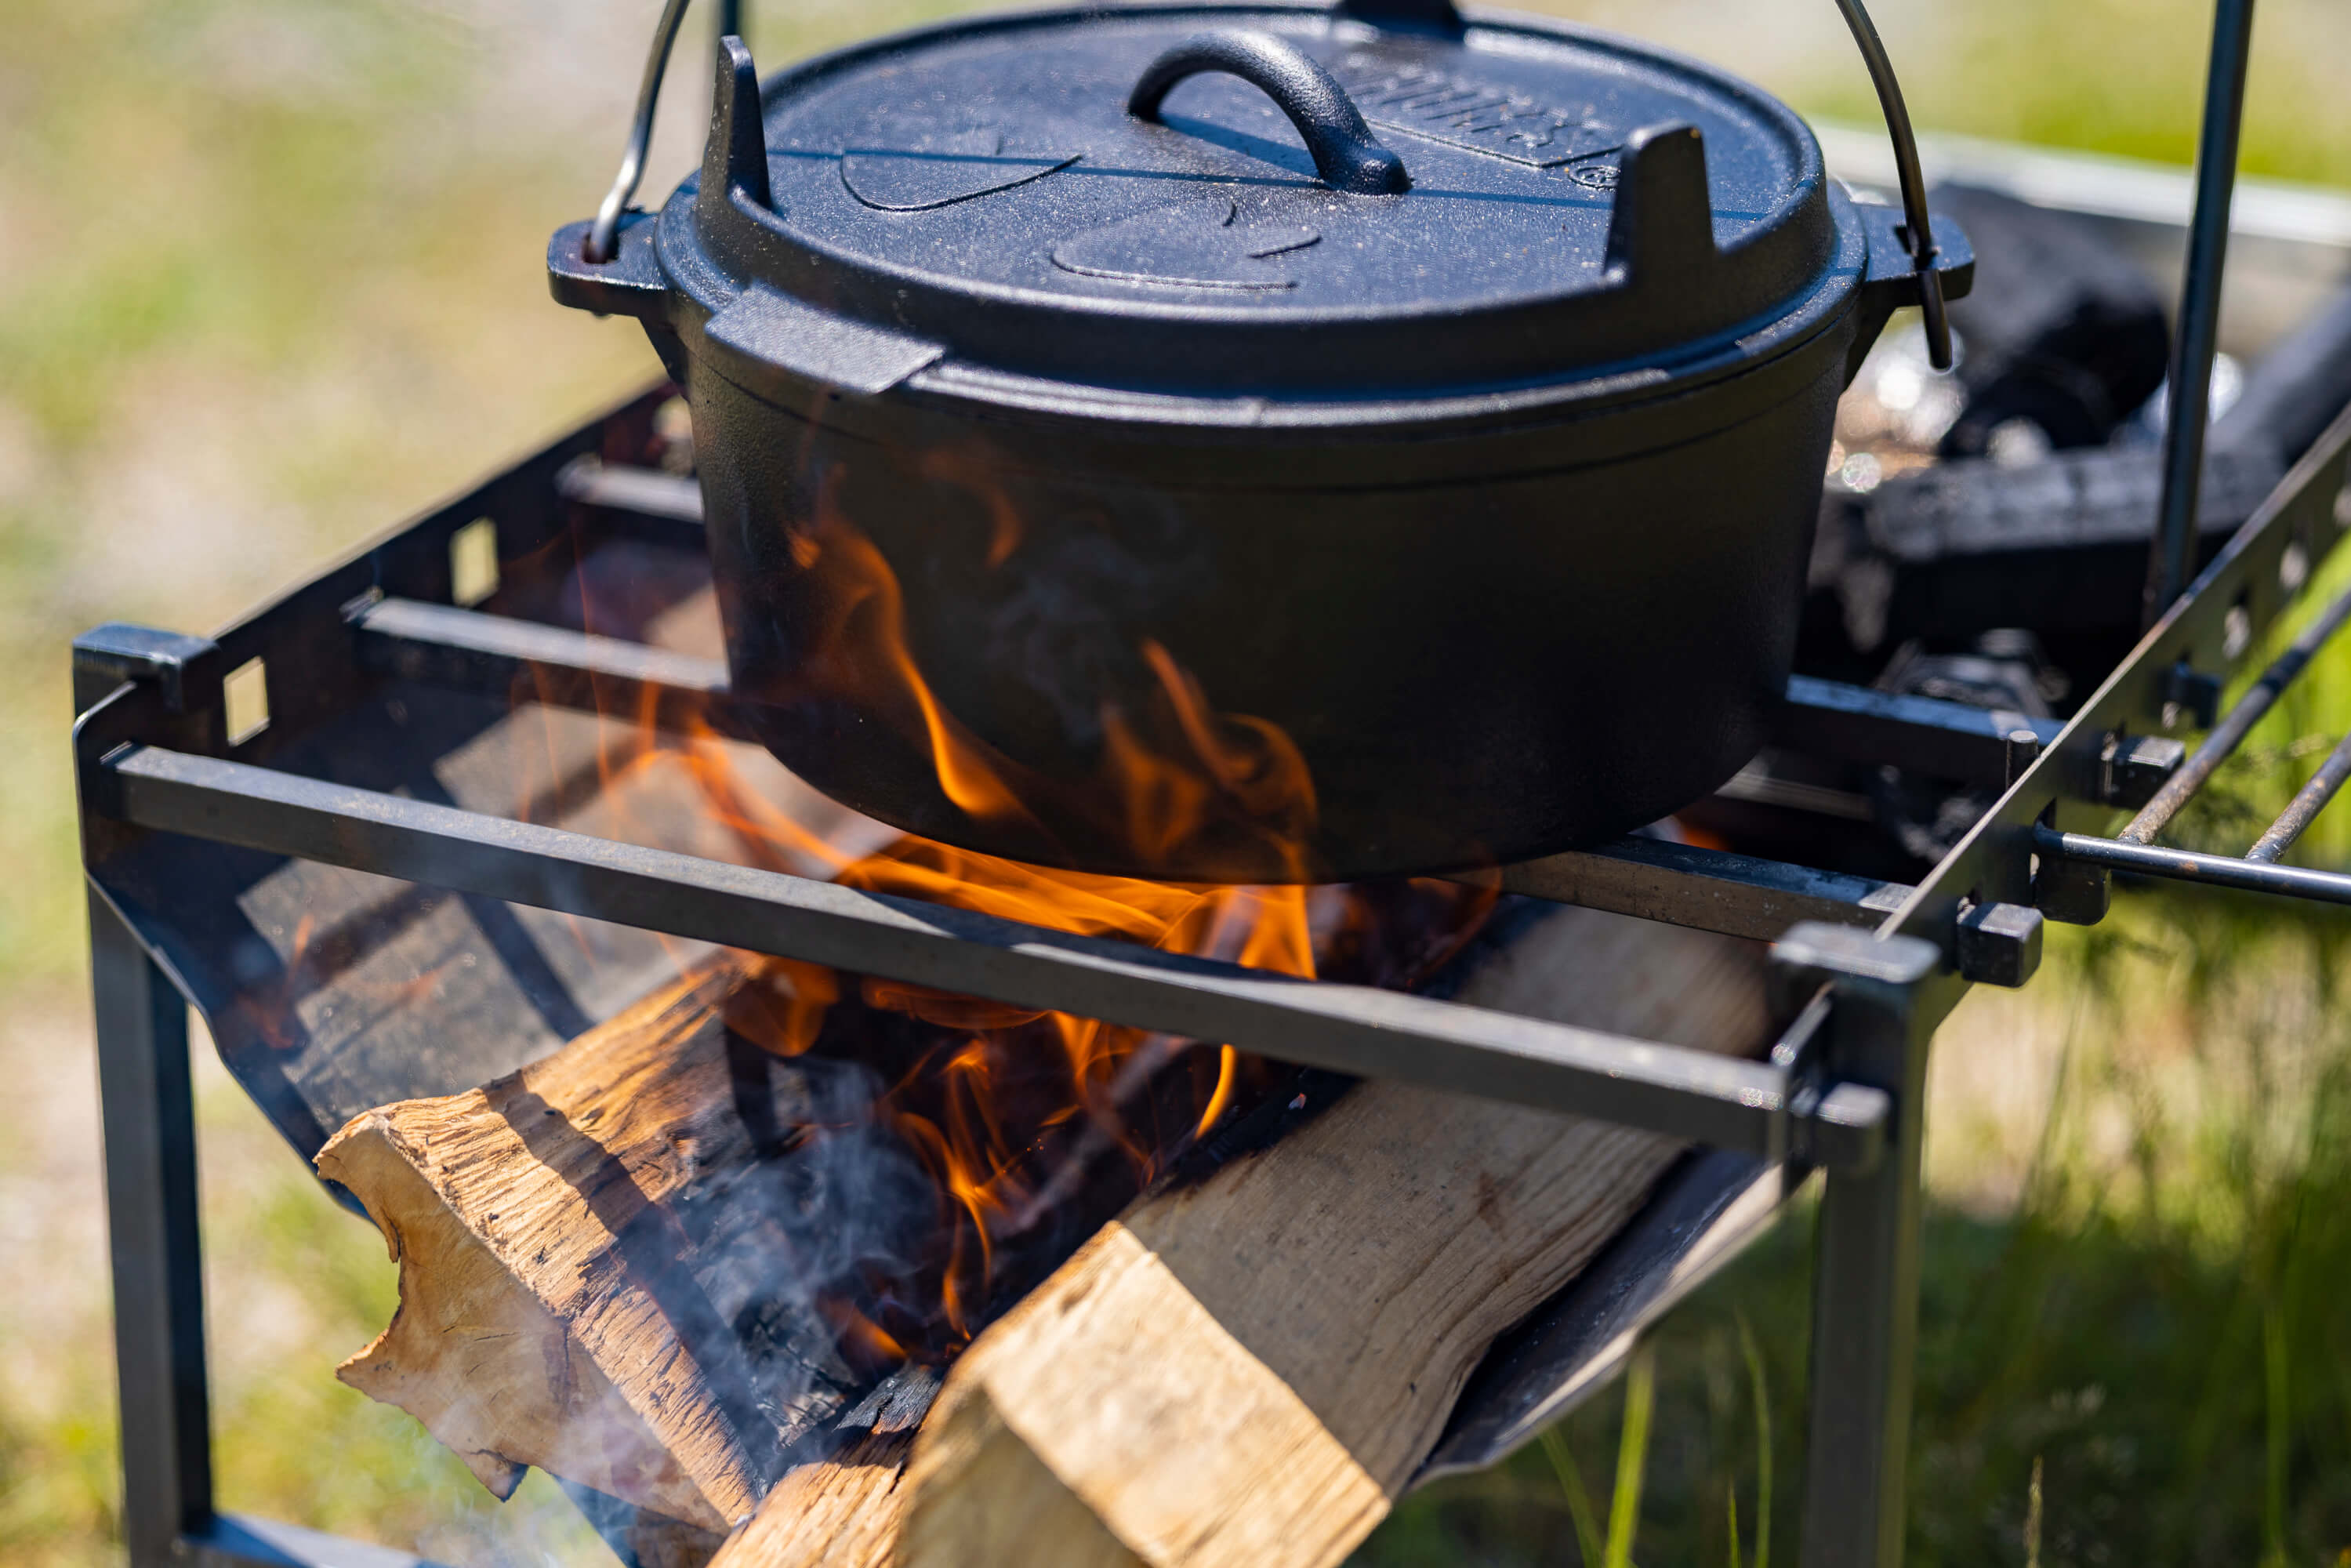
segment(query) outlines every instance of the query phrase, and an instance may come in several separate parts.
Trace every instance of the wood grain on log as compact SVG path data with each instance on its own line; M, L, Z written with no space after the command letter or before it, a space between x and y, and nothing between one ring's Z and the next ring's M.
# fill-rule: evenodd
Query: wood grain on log
M763 1095L808 1103L816 1065L758 1057L758 1092L747 1099L743 1039L727 1017L776 998L752 960L736 960L671 988L540 1062L471 1093L389 1106L356 1119L320 1155L320 1169L360 1197L401 1266L402 1305L390 1329L340 1371L347 1382L411 1411L502 1493L532 1464L653 1511L733 1534L716 1568L1021 1563L1286 1564L1334 1563L1378 1522L1441 1430L1463 1381L1492 1339L1565 1282L1638 1207L1679 1146L1657 1136L1442 1093L1367 1083L1267 1149L1134 1206L973 1343L933 1403L934 1374L903 1372L851 1408L859 1378L808 1344L758 1361L737 1332L747 1300L778 1288L774 1270L728 1286L708 1270L777 1252L736 1173L775 1168L757 1125ZM1769 1033L1757 947L1579 910L1561 910L1481 955L1462 1000L1714 1049L1753 1050ZM847 1441L822 1462L787 1464L789 1440L821 1421Z
M345 1383L410 1411L502 1496L532 1464L626 1501L707 1528L725 1530L749 1513L777 1469L778 1424L751 1405L772 1390L773 1369L750 1365L709 1282L680 1272L694 1245L665 1204L701 1171L752 1166L757 1132L743 1120L737 1042L725 1025L725 1010L745 985L745 968L728 965L679 982L523 1071L466 1094L402 1103L357 1117L320 1152L318 1168L360 1198L400 1266L401 1307L385 1333L338 1370ZM783 1392L820 1405L820 1376Z
M788 1564L1026 1564L1280 1565L1336 1563L1377 1524L1437 1437L1468 1373L1495 1337L1573 1277L1645 1199L1680 1146L1660 1136L1422 1090L1368 1083L1285 1139L1192 1186L1144 1199L987 1331L954 1366L899 1478L859 1477L874 1513L854 1552L792 1522L803 1497L779 1487L712 1568L784 1568ZM1727 1052L1758 1051L1771 1031L1759 949L1752 945L1570 909L1489 956L1461 993L1462 1000ZM826 1497L839 1478L807 1481Z

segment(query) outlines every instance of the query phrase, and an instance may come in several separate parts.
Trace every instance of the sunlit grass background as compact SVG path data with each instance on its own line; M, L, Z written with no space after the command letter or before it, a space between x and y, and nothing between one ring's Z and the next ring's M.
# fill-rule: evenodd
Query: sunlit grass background
M609 175L654 0L12 0L0 54L0 1072L14 1092L0 1178L0 1554L12 1565L116 1561L111 1363L66 729L69 636L107 618L200 630L648 378L654 367L635 330L553 308L539 260L549 230L590 211ZM2351 1540L2351 1356L2346 1356L2351 1040L2333 994L2335 927L2210 902L2137 899L2107 928L2060 936L2032 993L1972 1000L1938 1061L1913 1561L2026 1561L2031 1478L2041 1468L2041 1562L2330 1563ZM501 1510L403 1418L340 1387L329 1369L387 1321L393 1278L372 1232L329 1206L216 1069L201 1089L222 1496L228 1504L416 1547L456 1563L596 1562L601 1552L542 1479ZM2184 162L2192 149L2208 8L2184 0L1882 0L1877 10L1923 125ZM1639 1558L1724 1562L1732 1495L1752 1552L1759 1448L1740 1321L1759 1345L1773 1413L1774 1553L1792 1563L1802 1385L1803 1235L1793 1224L1678 1316L1660 1338ZM1574 1562L1562 1460L1606 1512L1615 1473L1621 1396L1573 1417L1557 1448L1409 1503L1364 1553L1378 1563ZM1556 6L1730 64L1813 112L1864 122L1873 100L1828 0L1598 0ZM2332 0L2268 0L2261 14L2245 160L2261 173L2351 185L2351 16ZM2269 722L2229 784L2239 800L2275 803L2316 763L2307 739L2351 721L2351 664L2338 655ZM763 62L958 8L948 5L765 2L753 9ZM656 150L656 191L690 162L699 82L683 75ZM2338 822L2309 852L2339 864L2351 848Z

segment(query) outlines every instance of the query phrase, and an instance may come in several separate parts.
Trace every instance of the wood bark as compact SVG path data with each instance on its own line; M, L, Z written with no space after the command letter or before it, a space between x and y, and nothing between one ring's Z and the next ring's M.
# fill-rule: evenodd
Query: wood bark
M1656 1135L1428 1091L1367 1083L1283 1140L1192 1186L1142 1200L982 1335L957 1363L899 1470L893 1449L866 1453L852 1477L819 1466L773 1492L712 1568L1022 1563L1286 1566L1337 1563L1379 1522L1439 1434L1463 1383L1493 1339L1571 1279L1640 1205L1681 1145ZM1707 1049L1756 1052L1771 1033L1760 948L1582 910L1562 910L1486 963L1461 993L1462 1000ZM807 1522L851 1489L867 1513L855 1538Z
M321 1150L317 1167L362 1201L400 1267L400 1308L384 1333L337 1370L344 1383L410 1412L503 1498L532 1464L628 1502L710 1530L727 1530L749 1512L772 1479L775 1430L742 1409L763 1380L724 1322L709 1287L679 1265L693 1245L667 1204L698 1176L755 1164L757 1132L744 1122L739 1044L725 1026L726 1009L745 984L747 964L730 963L677 983L521 1072L465 1094L397 1103L357 1117Z

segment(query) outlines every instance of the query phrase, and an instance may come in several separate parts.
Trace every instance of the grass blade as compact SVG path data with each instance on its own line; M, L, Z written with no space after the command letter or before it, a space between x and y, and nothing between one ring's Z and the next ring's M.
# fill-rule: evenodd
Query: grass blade
M2043 1458L2036 1454L2033 1461L2029 1486L2024 1532L2025 1568L2040 1568L2043 1519Z
M2290 1456L2290 1406L2289 1360L2283 1312L2274 1297L2263 1310L2263 1346L2266 1378L2266 1482L2263 1516L2264 1565L2284 1564L2288 1560L2285 1540L2287 1470Z
M1758 1491L1755 1528L1757 1542L1753 1568L1769 1568L1773 1491L1772 1447L1772 1427L1767 1381L1760 1344L1743 1312L1736 1319L1756 1412Z
M1635 1353L1627 1376L1625 1409L1608 1527L1604 1568L1630 1568L1643 1485L1645 1463L1655 1399L1655 1363L1653 1347L1644 1344Z
M1577 1537L1582 1563L1588 1568L1596 1568L1606 1553L1598 1529L1596 1512L1562 1432L1556 1427L1543 1431L1539 1441L1561 1484Z

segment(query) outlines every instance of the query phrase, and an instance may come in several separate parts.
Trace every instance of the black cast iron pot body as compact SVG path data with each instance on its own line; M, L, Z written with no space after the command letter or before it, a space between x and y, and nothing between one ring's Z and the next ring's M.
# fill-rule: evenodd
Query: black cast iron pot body
M953 23L822 57L759 83L738 41L723 43L705 167L655 215L631 214L610 262L587 262L576 224L549 251L559 299L641 317L688 398L733 681L762 741L816 788L887 822L954 845L1084 870L1211 882L1338 880L1505 862L1619 834L1705 795L1755 755L1787 681L1836 399L1893 308L1919 296L1895 210L1857 206L1825 175L1809 130L1768 96L1698 64L1562 24L1480 13L1458 26L1261 2L1048 12ZM1970 272L1964 241L1945 234L1938 267L1955 295Z

